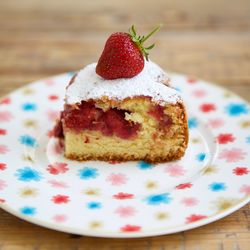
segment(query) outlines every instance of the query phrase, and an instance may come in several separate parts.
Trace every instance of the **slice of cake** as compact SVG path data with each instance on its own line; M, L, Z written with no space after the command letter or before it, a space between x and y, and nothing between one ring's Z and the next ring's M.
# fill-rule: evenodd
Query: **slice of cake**
M138 72L138 67L124 69L120 70L119 77L113 77L116 70L124 64L124 56L122 64L116 63L115 68L104 76L100 76L103 69L100 65L103 53L97 65L96 63L87 66L76 74L72 79L66 90L64 111L62 111L60 122L56 127L57 135L64 138L65 156L70 159L81 160L102 160L107 161L116 160L121 161L138 160L142 160L155 163L169 161L178 159L184 155L188 140L188 130L186 113L183 102L178 92L169 86L169 79L166 74L161 68L151 61L143 61L143 66L140 72L135 74L135 68ZM127 61L126 66L131 65L131 61ZM107 42L105 48L107 48Z

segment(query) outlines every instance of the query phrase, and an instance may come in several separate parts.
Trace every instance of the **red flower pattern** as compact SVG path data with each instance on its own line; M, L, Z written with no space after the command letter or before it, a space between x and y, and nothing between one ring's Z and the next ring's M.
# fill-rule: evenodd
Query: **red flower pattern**
M235 167L237 168L233 169L233 172L234 174L239 176L243 175L247 175L249 172L249 170L245 167Z
M58 100L60 98L56 95L49 95L48 98L49 100L54 101Z
M0 129L0 135L6 135L7 131L4 129Z
M65 204L69 202L70 200L69 201L69 196L63 195L55 195L57 196L53 196L52 201L56 204L61 204L65 203Z
M136 225L132 225L128 224L126 225L122 227L121 226L121 231L124 232L137 232L141 230L141 226Z
M113 195L113 198L120 200L130 199L134 198L134 195L132 194L120 192L117 194Z
M0 100L0 105L5 104L7 105L11 103L11 99L8 97L6 97Z
M47 170L47 171L51 172L49 173L55 175L62 174L68 171L70 169L68 168L66 163L62 163L56 162L57 163L49 164Z
M176 189L183 189L190 188L194 185L191 183L183 183L178 185L177 184Z
M197 83L197 81L196 77L192 76L188 76L187 81L189 84L193 84Z
M219 144L226 144L230 142L232 142L236 139L235 138L232 134L226 133L224 134L219 134L216 138Z
M210 111L215 111L216 110L216 106L214 104L210 103L205 103L204 105L203 103L200 107L200 110L205 113L212 112Z
M207 218L207 216L205 215L195 214L191 214L190 216L186 218L186 223L190 223L194 222Z
M7 168L5 163L0 163L0 170L2 170L2 171L6 169Z
M5 203L5 200L0 198L0 204L3 203Z

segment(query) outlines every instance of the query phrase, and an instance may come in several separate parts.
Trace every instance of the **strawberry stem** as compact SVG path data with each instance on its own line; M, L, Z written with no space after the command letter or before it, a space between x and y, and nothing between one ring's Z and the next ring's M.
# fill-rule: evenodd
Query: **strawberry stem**
M142 44L150 37L161 29L162 25L163 24L159 24L159 26L158 26L145 37L144 36L141 40L141 44Z
M129 34L131 37L132 41L136 43L145 57L148 62L148 54L149 56L148 50L152 49L155 45L156 44L153 44L147 47L144 47L143 44L146 40L154 34L159 31L162 26L162 24L159 24L156 28L151 31L147 36L142 36L142 37L137 35L136 30L133 24L129 30Z

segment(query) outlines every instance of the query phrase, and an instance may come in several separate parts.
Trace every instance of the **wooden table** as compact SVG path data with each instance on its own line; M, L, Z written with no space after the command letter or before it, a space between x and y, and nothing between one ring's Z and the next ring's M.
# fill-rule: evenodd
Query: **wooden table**
M157 46L151 53L151 58L167 70L194 75L206 80L213 81L235 92L250 101L250 2L246 0L231 1L223 0L214 1L210 0L182 0L126 1L121 0L91 1L75 0L67 1L59 1L39 0L35 1L1 0L0 8L0 94L3 95L29 82L63 72L76 70L89 63L97 60L103 47L105 40L110 33L116 31L126 31L133 22L143 32L150 30L156 23L163 23L164 27L155 38ZM238 249L250 250L250 206L246 205L242 209L223 219L197 229L171 235L157 237L137 239L108 239L84 237L49 230L20 220L0 209L0 250L31 249L47 250L68 249L155 249Z

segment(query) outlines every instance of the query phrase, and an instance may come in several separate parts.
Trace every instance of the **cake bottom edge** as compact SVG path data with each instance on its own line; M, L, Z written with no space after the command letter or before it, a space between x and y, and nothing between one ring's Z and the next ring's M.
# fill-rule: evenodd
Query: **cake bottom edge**
M112 154L108 154L100 156L91 156L71 154L64 154L65 157L71 160L84 161L104 161L109 162L116 161L120 162L135 161L143 161L154 164L159 163L171 162L172 161L178 160L184 156L185 152L185 148L181 148L183 149L178 151L173 154L169 154L164 156L145 156L144 158L138 157L132 155L126 156L121 156Z

